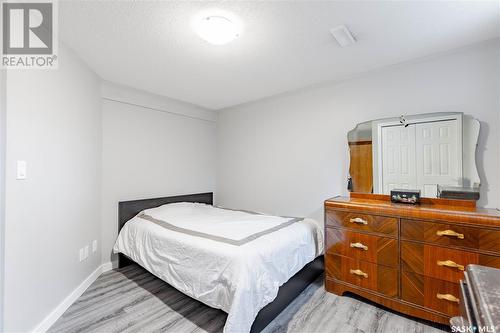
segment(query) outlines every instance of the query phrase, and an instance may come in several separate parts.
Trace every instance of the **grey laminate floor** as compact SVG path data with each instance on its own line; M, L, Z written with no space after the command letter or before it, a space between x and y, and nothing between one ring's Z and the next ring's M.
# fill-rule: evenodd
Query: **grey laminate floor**
M88 289L64 314L48 332L54 333L59 332L139 332L143 333L156 332L182 333L187 332L221 332L227 315L219 310L213 309L184 295L138 266L133 265L120 270L116 270L105 273L96 280ZM325 292L321 277L309 287L265 329L265 333L298 332L310 333L315 332L403 332L407 333L418 332L443 332L430 326L387 311L350 297L341 297Z

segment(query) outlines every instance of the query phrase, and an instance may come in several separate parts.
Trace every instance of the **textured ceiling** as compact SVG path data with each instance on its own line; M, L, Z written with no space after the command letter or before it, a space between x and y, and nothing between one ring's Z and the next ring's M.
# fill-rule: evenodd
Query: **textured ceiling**
M83 58L103 79L163 95L213 109L218 109L262 98L313 84L340 79L385 66L406 61L497 37L500 33L498 1L443 2L439 1L370 1L356 2L352 1L250 2L206 2L166 1L162 2L98 1L61 1L59 9L59 37ZM224 46L212 46L195 35L192 28L192 20L203 12L225 10L237 16L243 24L243 31L238 39ZM328 30L342 24L347 25L359 41L354 45L340 49Z

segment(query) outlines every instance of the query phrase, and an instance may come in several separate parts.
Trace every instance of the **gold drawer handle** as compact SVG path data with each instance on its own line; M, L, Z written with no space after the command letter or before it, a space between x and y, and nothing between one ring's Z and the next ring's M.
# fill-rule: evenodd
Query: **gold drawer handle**
M436 297L441 300L446 300L452 302L458 303L461 301L458 298L450 294L438 294L440 293L436 294Z
M456 263L455 262L450 260L445 260L447 261L437 261L437 265L440 266L444 266L454 268L456 268L462 271L464 270L464 266Z
M456 237L459 239L464 239L464 235L456 232L452 230L440 230L442 231L437 231L436 234L438 236L445 236Z
M357 218L351 218L350 221L352 223L354 223L366 225L368 224L368 221L365 220L359 217L355 217Z
M368 250L368 246L365 245L359 242L355 243L350 243L350 247L352 248L356 248L365 250L366 251Z
M363 278L368 278L368 274L358 269L356 270L352 270L351 268L350 273L355 275L365 277Z

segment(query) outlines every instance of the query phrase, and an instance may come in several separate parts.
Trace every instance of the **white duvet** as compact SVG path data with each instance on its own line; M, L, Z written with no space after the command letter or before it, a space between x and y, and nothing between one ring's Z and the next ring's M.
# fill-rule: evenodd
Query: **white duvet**
M303 220L222 209L208 205L195 203L174 203L146 210L127 222L120 232L114 247L114 253L122 252L152 273L184 293L212 307L221 309L229 314L223 332L248 333L257 314L266 305L274 300L280 286L323 251L323 226L310 219Z

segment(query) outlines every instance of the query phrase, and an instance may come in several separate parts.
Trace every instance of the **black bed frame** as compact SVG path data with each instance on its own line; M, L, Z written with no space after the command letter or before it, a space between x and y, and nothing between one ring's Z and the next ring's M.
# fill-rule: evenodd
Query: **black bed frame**
M310 284L317 279L317 277L323 273L324 269L323 255L306 265L306 266L279 288L277 296L274 301L264 307L258 314L251 328L251 333L260 332L306 288ZM131 219L144 209L157 207L165 204L179 202L195 202L213 205L213 192L193 194L168 197L119 202L119 211L118 230L119 232L126 222ZM134 262L123 254L119 254L118 265L121 268L134 263Z

